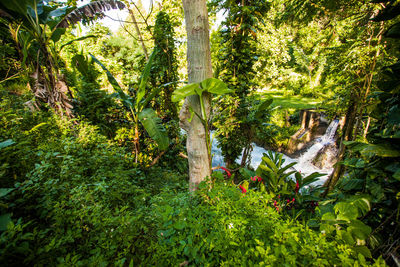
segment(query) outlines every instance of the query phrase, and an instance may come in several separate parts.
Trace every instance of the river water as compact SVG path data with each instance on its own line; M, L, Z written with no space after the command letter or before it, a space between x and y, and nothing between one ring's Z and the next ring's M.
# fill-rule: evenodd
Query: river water
M319 151L320 151L326 146L335 142L334 138L339 122L338 120L333 120L328 127L324 135L314 141L314 144L310 148L297 158L291 158L283 153L283 157L285 160L285 165L294 162L298 163L292 167L306 176L314 172L318 172L326 175L321 177L315 184L323 184L324 182L332 172L334 168L318 168L312 164L312 160L316 157ZM212 165L213 167L225 165L221 151L218 147L218 142L214 137L214 133L212 130L211 134L212 144L212 152L213 156ZM253 149L251 153L251 157L250 166L255 169L256 169L262 161L263 154L268 152L267 150L253 143L252 145ZM241 157L236 161L239 165L241 162Z

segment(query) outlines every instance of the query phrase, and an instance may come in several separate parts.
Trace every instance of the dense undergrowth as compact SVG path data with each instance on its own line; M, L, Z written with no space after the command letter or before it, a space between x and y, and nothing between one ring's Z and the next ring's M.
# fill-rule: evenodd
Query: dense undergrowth
M76 120L68 121L44 111L32 113L23 107L24 96L18 96L2 90L0 141L3 145L0 151L2 192L1 199L1 220L11 219L1 233L0 246L0 263L4 266L58 265L62 266L155 265L168 266L181 264L196 265L252 265L352 266L369 264L364 257L345 244L337 243L335 239L311 229L284 213L279 213L274 206L274 194L266 191L250 190L244 195L236 185L218 175L211 188L205 182L195 194L187 192L187 175L176 168L169 168L162 162L151 168L142 168L134 163L134 157L99 133L98 129L84 121Z

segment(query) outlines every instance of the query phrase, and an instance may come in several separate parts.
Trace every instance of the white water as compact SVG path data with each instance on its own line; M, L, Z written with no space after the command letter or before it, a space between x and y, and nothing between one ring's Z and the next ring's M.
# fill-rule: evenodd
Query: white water
M320 138L318 138L314 145L313 145L303 154L298 158L298 164L295 165L296 170L300 170L306 174L310 174L314 172L326 173L328 175L332 172L332 168L326 169L320 169L316 167L312 164L313 159L317 156L318 152L326 146L334 142L334 138L339 122L338 120L333 120L329 125L324 135ZM326 179L326 175L325 178L321 176L321 179Z
M333 170L332 168L326 169L321 169L316 167L311 163L321 149L330 144L334 142L334 138L339 122L338 120L333 120L328 127L325 133L322 137L317 139L316 143L310 147L307 151L298 158L297 159L293 159L283 154L283 158L285 159L285 165L294 162L298 162L294 167L297 171L301 171L301 174L308 175L314 172L319 172L327 175L319 178L321 179L314 184L322 184L326 180L328 176ZM225 165L221 151L218 147L218 142L214 137L213 139L214 132L211 132L212 146L212 152L213 156L212 165L213 167L218 166L223 166ZM252 143L253 149L251 153L251 159L250 166L255 169L256 169L261 162L264 153L267 153L267 150ZM239 164L241 163L241 157L235 161Z

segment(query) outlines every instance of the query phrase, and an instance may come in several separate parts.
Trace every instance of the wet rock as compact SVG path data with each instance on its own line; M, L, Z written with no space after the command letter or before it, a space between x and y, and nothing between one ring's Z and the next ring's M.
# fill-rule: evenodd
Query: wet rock
M328 169L333 168L334 164L336 164L337 160L337 155L338 151L335 143L330 143L332 144L327 145L320 150L312 161L312 164L318 168L323 169Z

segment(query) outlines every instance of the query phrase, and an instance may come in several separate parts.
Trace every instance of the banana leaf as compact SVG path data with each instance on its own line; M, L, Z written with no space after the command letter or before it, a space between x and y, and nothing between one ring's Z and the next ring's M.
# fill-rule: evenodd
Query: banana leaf
M135 108L138 112L139 110L139 104L145 95L145 92L147 81L150 75L151 65L152 67L152 62L154 58L155 54L154 50L153 52L150 56L148 62L147 62L144 70L140 78L140 82L139 87L137 93Z
M139 113L139 119L140 121L151 138L156 141L160 149L161 150L165 150L168 148L169 144L169 139L166 131L162 124L162 123L161 119L157 116L154 110L150 108L148 108L143 110L143 111Z

